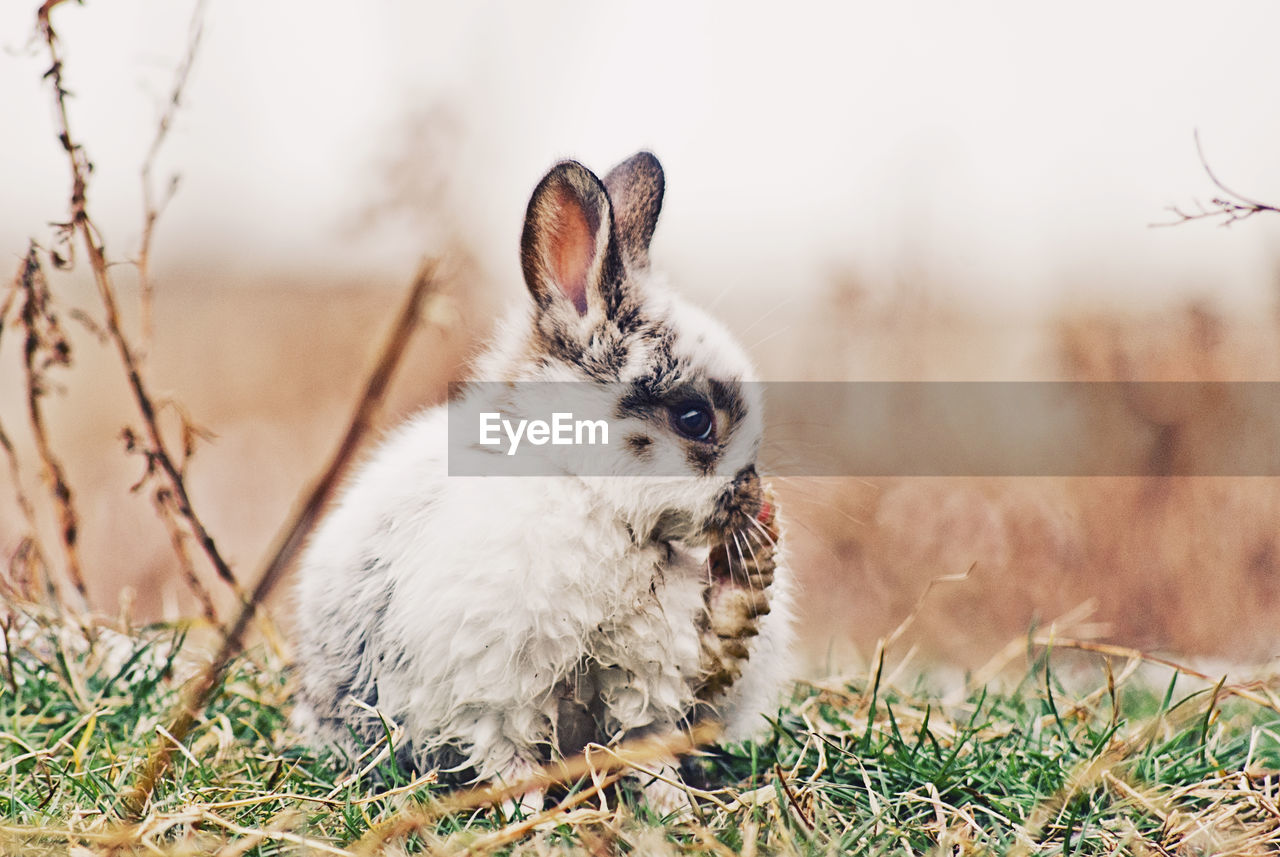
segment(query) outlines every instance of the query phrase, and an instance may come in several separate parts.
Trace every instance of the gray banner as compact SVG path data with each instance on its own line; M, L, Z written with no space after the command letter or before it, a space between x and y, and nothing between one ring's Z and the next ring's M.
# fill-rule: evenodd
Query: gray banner
M922 382L768 382L740 388L743 402L763 402L763 436L758 469L779 476L1280 476L1280 383L1140 382ZM693 443L664 422L661 399L642 417L625 404L635 391L621 384L555 383L499 384L486 382L455 387L449 406L449 470L452 475L691 476L685 455L651 455L641 463L629 448L628 438L643 434L659 449L677 450ZM733 431L748 432L752 408L741 422L717 412L722 433L709 442L731 440ZM669 403L674 409L689 398L687 390Z

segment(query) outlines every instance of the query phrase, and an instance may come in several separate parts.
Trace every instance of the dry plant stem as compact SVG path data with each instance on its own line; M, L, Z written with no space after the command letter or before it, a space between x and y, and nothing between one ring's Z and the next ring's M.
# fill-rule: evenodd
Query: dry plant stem
M775 775L784 792L789 804L806 828L812 832L815 828L814 823L802 807L796 794L788 781L786 774L780 764L775 764L774 769Z
M426 300L439 291L438 261L430 258L420 266L408 295L351 417L345 434L321 475L313 482L304 502L297 507L275 540L270 558L261 573L249 609L271 590L301 548L305 539L317 522L321 512L364 437L368 432L409 342L420 321Z
M601 778L590 786L567 797L554 807L532 815L520 821L514 822L503 828L468 845L460 854L490 854L496 849L510 844L522 838L537 827L570 810L575 806L593 798L605 789L617 782L623 775L624 771L617 771Z
M1124 646L1043 635L1032 638L1031 643L1044 648L1064 648L1084 651L1111 657L1120 657L1153 663L1170 668L1178 672L1203 681L1221 684L1220 692L1243 699L1254 704L1280 713L1280 703L1274 698L1254 692L1248 684L1226 684L1223 680L1168 659ZM1253 687L1264 686L1256 683Z
M437 263L431 259L421 267L393 329L368 380L342 440L322 474L315 481L277 538L271 555L252 593L241 605L234 623L226 630L220 649L206 668L185 687L168 731L177 742L183 742L218 686L230 661L241 649L245 634L260 605L279 582L319 517L321 511L370 426L411 337L418 324L426 298L438 290ZM132 818L141 817L159 779L168 768L173 750L172 741L158 743L143 766L133 787L123 795L125 805Z
M213 596L200 577L188 546L190 535L188 529L183 527L181 511L166 481L152 487L151 499L158 518L164 526L170 538L170 543L178 563L181 576L200 604L202 616L213 625L217 625L219 621ZM185 478L187 463L194 451L194 439L199 433L192 429L188 416L179 408L183 437L183 454L177 470ZM139 452L139 445L136 437L131 430L127 429L123 432L128 452ZM138 490L152 482L151 477L154 473L154 467L149 456L147 471L132 490ZM236 595L241 595L237 588Z
M46 391L43 376L46 366L69 363L69 349L48 306L48 288L33 244L29 249L21 270L20 281L24 296L20 319L25 332L24 361L28 417L44 476L57 507L68 580L76 591L81 609L87 607L87 591L81 568L78 546L79 525L73 495L61 463L55 455L49 441L41 401Z
M240 590L231 569L219 552L213 539L192 506L181 471L175 464L161 435L153 402L144 384L138 363L122 329L115 295L102 242L86 208L86 179L88 164L83 150L71 135L66 106L66 92L62 79L62 64L56 35L49 20L50 12L65 0L47 0L38 11L37 24L47 46L51 62L47 76L52 79L60 143L68 156L72 180L71 209L71 225L82 237L105 314L106 330L121 359L133 397L142 416L147 438L147 456L165 474L177 506L218 576L239 594Z
M14 499L27 529L27 536L10 561L9 569L12 581L21 597L28 601L36 601L34 576L28 573L31 568L38 569L37 574L52 585L43 551L38 539L38 532L34 506L23 488L21 468L13 442L0 422L0 448L4 451L14 491ZM26 265L25 261L0 307L0 338L2 338L5 324L16 297L22 290L22 271Z
M1171 221L1150 224L1157 227L1174 226L1191 221L1215 218L1223 218L1219 226L1230 226L1237 222L1263 212L1280 213L1280 207L1264 203L1239 193L1224 184L1211 168L1205 155L1197 129L1194 136L1197 155L1204 170L1211 181L1225 196L1215 197L1210 200L1211 209L1207 209L1197 202L1197 211L1189 213L1176 206L1170 206L1167 210L1177 218Z
M182 576L188 587L199 602L203 618L215 626L218 622L218 616L212 595L200 579L187 544L188 535L179 522L179 514L172 499L172 495L166 488L158 488L153 495L153 502L169 536L172 549L178 561Z
M201 42L203 31L204 0L197 0L193 8L187 48L183 59L175 74L174 82L140 172L144 214L144 220L138 255L135 261L140 289L141 346L138 350L138 361L144 365L154 345L154 327L153 314L155 285L150 272L150 255L156 223L177 189L178 179L176 175L172 176L161 198L157 201L153 186L152 175L156 159L167 137L181 103L183 94Z
M663 762L671 757L685 755L700 746L714 742L721 733L720 724L705 720L687 731L630 740L613 747L589 745L582 754L563 761L543 766L526 779L511 784L489 784L456 792L424 807L413 807L370 830L351 850L360 854L372 854L389 840L407 835L447 814L496 804L556 785L568 785L590 775L605 777L647 764ZM553 815L566 806L562 805L546 812Z
M0 424L0 447L5 454L11 479L14 485L14 498L29 533L10 560L9 569L12 582L21 598L27 601L36 601L35 576L28 572L33 568L39 569L38 575L48 580L48 566L36 537L36 525L34 508L21 483L21 471L15 449L2 424Z

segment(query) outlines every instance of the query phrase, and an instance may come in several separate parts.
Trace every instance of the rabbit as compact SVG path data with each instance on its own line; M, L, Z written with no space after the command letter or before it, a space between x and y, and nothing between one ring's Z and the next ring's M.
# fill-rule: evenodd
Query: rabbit
M530 298L506 318L473 369L478 382L464 386L453 402L424 410L390 433L348 483L306 548L298 570L296 667L300 677L295 723L316 743L355 752L387 735L387 722L402 728L398 759L418 770L439 769L456 781L520 782L552 757L573 755L585 746L687 726L698 709L699 627L706 628L709 534L750 528L761 504L761 483L755 467L763 436L762 402L750 360L722 325L672 292L649 264L649 249L664 195L664 171L652 153L639 152L600 178L575 160L558 163L538 184L527 207L519 257ZM542 381L572 382L600 400L623 435L594 475L449 477L451 451L484 459L493 452L474 443L449 445L449 409L460 401L518 418L523 407L520 390ZM790 676L792 582L780 547L767 601L741 674L712 704L729 738L745 738L764 727ZM658 777L644 787L650 804L667 811L687 800L678 788ZM527 447L529 455L553 454L545 447Z

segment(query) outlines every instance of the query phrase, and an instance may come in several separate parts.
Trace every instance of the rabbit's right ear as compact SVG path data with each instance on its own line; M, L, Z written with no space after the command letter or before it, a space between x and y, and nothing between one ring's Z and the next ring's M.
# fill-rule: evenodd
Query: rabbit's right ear
M540 310L546 310L558 301L567 300L581 317L595 310L607 317L612 315L621 297L623 269L613 237L613 218L609 196L600 180L584 166L574 161L566 161L553 168L536 187L528 206L521 244L521 261L526 284Z
M615 231L623 253L632 265L640 268L647 267L649 246L653 236L662 204L665 186L663 169L657 158L651 152L641 151L616 166L605 176L604 181L614 208Z

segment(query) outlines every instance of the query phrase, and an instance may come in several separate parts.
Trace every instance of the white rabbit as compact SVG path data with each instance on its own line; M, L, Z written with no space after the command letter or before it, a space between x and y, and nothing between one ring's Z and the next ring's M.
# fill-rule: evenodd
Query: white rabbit
M571 382L611 415L620 442L593 455L591 475L449 476L450 464L493 461L494 450L450 435L449 404L422 411L392 433L356 474L310 544L300 567L297 663L302 685L296 719L318 741L353 750L385 736L384 719L404 728L399 757L421 770L436 766L463 779L517 781L548 758L600 742L680 727L693 716L700 658L698 623L706 624L707 536L714 530L749 529L762 500L755 464L762 433L761 403L748 357L720 324L670 292L649 269L648 252L664 191L662 167L650 153L640 152L600 179L576 161L560 163L540 181L528 206L521 251L523 275L533 300L508 319L476 366L477 383L463 389L460 402L512 418L524 416L541 381ZM762 617L741 677L714 705L730 737L744 737L761 727L789 675L790 578L781 560L769 593L771 611ZM524 446L521 452L562 473L559 448ZM649 799L671 801L657 780Z

